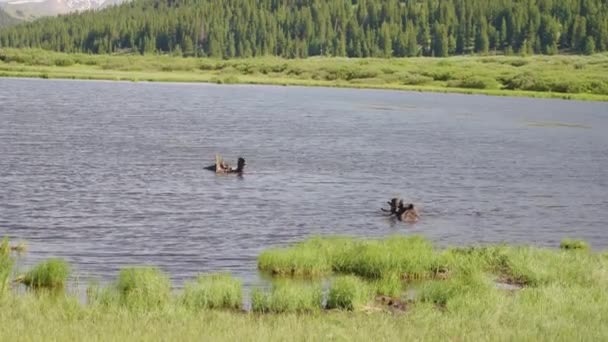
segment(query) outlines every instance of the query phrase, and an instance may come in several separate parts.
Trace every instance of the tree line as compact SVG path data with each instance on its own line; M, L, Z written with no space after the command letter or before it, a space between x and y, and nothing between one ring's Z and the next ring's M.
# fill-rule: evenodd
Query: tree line
M0 33L0 47L33 47L65 52L79 52L101 54L124 52L138 52L142 54L167 53L188 56L208 56L222 58L273 55L291 58L313 56L382 57L425 56L443 56L477 53L555 54L563 51L588 54L608 49L608 2L604 0L331 0L136 0L128 3L100 10L43 19L2 29Z

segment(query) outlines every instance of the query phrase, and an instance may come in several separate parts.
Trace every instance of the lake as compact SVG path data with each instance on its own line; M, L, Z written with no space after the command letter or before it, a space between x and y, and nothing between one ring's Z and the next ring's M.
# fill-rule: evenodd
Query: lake
M170 274L176 286L200 272L228 271L243 279L246 284L257 284L256 257L265 248L297 242L311 235L349 235L379 237L395 234L421 234L440 246L501 242L557 247L564 237L587 239L595 250L608 248L608 103L390 91L289 87L10 79L0 79L0 235L27 242L29 251L19 262L21 268L52 256L66 257L81 278L114 279L119 269L128 265L155 264ZM379 211L391 197L401 197L418 205L422 219L414 225L388 219ZM202 168L213 163L217 152L233 165L240 155L248 161L243 176L218 175Z

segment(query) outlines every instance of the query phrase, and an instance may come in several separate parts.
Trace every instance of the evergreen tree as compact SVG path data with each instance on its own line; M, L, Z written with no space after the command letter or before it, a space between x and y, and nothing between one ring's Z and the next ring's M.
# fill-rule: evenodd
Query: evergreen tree
M562 48L577 53L608 50L608 6L605 0L509 0L493 1L471 0L248 0L134 0L128 3L98 11L89 11L53 18L49 17L18 25L3 27L8 19L0 11L0 47L39 48L60 51L104 54L126 49L143 54L161 54L182 52L182 56L243 57L274 55L292 58L321 55L358 57L435 55L440 56L478 52L485 53L492 49L506 52L556 54Z

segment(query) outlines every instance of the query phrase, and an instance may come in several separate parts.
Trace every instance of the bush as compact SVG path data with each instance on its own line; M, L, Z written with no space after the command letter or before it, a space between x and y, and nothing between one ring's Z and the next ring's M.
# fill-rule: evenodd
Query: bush
M448 82L448 87L453 87L473 89L493 89L498 88L498 83L495 79L487 77L473 76L469 76L461 80L456 80Z
M188 307L196 310L205 309L240 309L242 302L242 283L228 274L212 274L210 275L201 275L193 282L186 283L182 299L182 302Z
M55 58L54 63L56 66L65 67L70 66L75 64L74 60L71 58L67 56L63 57L61 57Z
M541 91L548 91L550 90L549 86L545 83L543 79L539 79L534 75L528 72L524 72L516 75L512 77L506 77L502 79L503 89L516 90Z
M399 75L399 80L402 84L407 85L420 85L429 83L433 81L432 77L425 76L418 74L414 74L407 72L408 73L403 73Z

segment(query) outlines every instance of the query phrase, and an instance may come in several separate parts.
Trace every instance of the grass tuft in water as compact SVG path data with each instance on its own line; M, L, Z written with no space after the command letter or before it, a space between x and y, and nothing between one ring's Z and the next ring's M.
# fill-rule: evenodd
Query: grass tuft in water
M253 290L251 297L252 311L263 313L308 313L317 312L322 309L322 289L320 284L314 283L313 284L287 280L274 282L271 292L266 293L259 289Z
M588 243L584 241L580 240L568 239L563 239L560 244L560 248L566 250L584 250L586 251L590 249L590 247Z
M12 271L13 260L10 256L9 242L8 238L4 238L0 244L0 297L4 295L4 294L8 288L9 278Z
M313 276L321 276L331 273L331 265L327 256L320 250L316 248L309 248L305 246L296 245L294 248L282 248L270 249L262 252L258 259L258 268L262 271L270 272L274 275L283 276L303 276L308 277Z
M372 290L366 282L356 276L349 275L345 276L340 276L335 279L334 280L329 291L327 302L327 309L335 309L356 310L364 306L370 301L372 294Z
M423 302L430 302L441 306L445 306L454 298L460 297L469 294L483 295L492 289L492 283L487 277L478 270L471 269L446 280L433 280L423 283L418 292L419 300Z
M156 267L132 267L121 270L119 274L116 286L118 293L118 298L121 303L131 309L142 310L161 308L168 304L170 297L171 284L169 278Z
M397 272L401 277L409 279L421 279L431 275L435 257L430 242L418 236L408 237L395 236L384 240L359 240L350 238L338 237L323 239L316 237L287 248L273 249L262 252L258 259L258 268L276 275L299 276L317 276L330 274L332 271L345 274L353 274L370 279L379 279L390 274Z
M184 288L184 292L181 299L183 304L187 307L195 310L208 309L239 309L242 304L242 282L228 274L221 273L219 274L201 275L194 281L186 283Z
M373 283L376 293L377 294L391 297L396 298L400 296L404 288L404 284L398 274L394 273L385 276L377 280Z
M68 276L69 276L70 268L67 262L61 259L53 258L42 262L26 273L16 279L18 281L29 287L37 289L41 288L52 289L64 289Z

